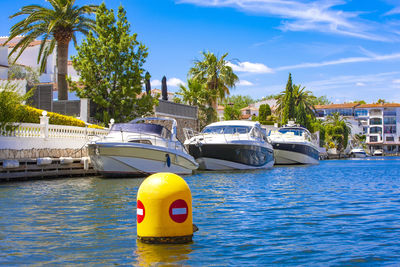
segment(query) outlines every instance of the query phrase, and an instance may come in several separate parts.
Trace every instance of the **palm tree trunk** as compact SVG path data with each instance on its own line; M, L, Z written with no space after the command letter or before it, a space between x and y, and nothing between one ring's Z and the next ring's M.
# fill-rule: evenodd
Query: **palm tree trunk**
M68 100L68 85L66 79L68 72L68 48L69 42L65 42L60 41L62 42L57 42L57 67L58 71L57 78L58 96L58 100Z

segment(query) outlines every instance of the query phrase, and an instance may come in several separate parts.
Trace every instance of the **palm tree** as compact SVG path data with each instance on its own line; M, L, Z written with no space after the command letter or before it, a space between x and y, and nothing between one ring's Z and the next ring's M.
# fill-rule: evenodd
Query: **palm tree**
M302 125L308 128L311 126L311 122L309 120L307 116L311 116L313 119L315 116L315 112L314 114L315 109L313 103L313 102L316 97L312 95L312 91L306 91L304 85L301 89L301 85L293 85L293 95L294 103L295 107L296 121Z
M325 120L324 124L326 128L326 134L328 135L328 139L329 139L335 142L338 150L341 152L347 147L348 142L348 138L351 133L350 123L343 117L338 113L333 113L333 114L326 117L326 122Z
M86 35L90 30L94 30L96 21L86 16L95 12L97 6L91 5L80 6L74 5L75 0L47 0L51 5L52 8L48 8L38 5L28 5L21 8L21 10L10 17L12 18L24 15L28 16L11 27L10 35L6 43L20 35L24 35L20 42L14 47L9 56L17 52L14 63L29 45L33 41L39 38L42 40L39 51L38 60L40 64L40 72L44 73L48 55L53 53L55 47L57 47L57 62L58 74L57 78L58 84L58 100L68 100L68 87L66 79L68 71L68 47L71 40L76 44L76 38L75 33L80 32Z
M207 93L204 89L204 88L203 84L198 81L199 80L190 79L189 78L187 88L185 85L181 84L179 86L180 90L176 94L182 96L182 98L183 102L189 105L195 106L206 105L208 101L207 100Z
M190 77L203 83L208 91L210 102L209 104L213 107L216 112L217 106L217 99L223 100L230 93L228 89L234 87L239 80L238 76L235 74L230 66L228 66L228 61L225 60L228 54L227 52L219 58L210 52L202 52L203 60L196 60L194 66L189 71L189 75Z

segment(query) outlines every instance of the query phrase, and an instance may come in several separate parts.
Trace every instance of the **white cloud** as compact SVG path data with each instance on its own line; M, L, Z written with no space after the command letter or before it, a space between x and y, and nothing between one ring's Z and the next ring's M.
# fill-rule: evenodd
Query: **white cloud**
M183 81L178 78L175 78L175 77L167 80L167 86L173 87L177 87L181 84L186 84ZM156 79L151 81L151 85L153 88L155 87L159 87L163 84L162 83L161 81Z
M251 82L246 80L240 80L238 84L236 85L241 86L252 86L255 85Z
M400 53L394 53L396 54L382 55L378 55L367 57L354 57L344 58L336 60L320 62L308 63L303 63L294 65L279 67L275 69L277 71L288 70L304 68L310 68L321 67L325 66L342 64L353 63L367 62L376 61L383 61L387 60L400 59Z
M177 87L181 84L185 85L183 84L186 84L181 80L178 78L174 78L176 77L172 78L171 78L167 80L167 85L173 87Z
M395 15L400 14L400 7L396 7L386 13L384 14L387 15Z
M240 72L257 73L272 73L273 71L272 69L261 63L241 62L240 62L237 64L231 63L233 62L228 62L228 64L227 65L231 67L233 70L234 71Z
M366 84L362 82L357 82L356 85L357 87L361 87L366 86Z
M400 79L396 79L391 82L395 84L400 84Z
M159 80L152 80L151 83L152 88L153 87L157 87L161 86L161 81Z
M296 31L316 31L324 33L331 33L359 38L363 39L385 41L390 41L390 39L371 32L374 31L382 30L378 25L374 25L372 21L364 21L359 18L359 13L355 12L349 12L336 8L347 3L342 0L315 0L311 1L295 0L287 1L289 0L176 0L177 3L187 3L200 6L215 7L231 7L242 11L269 16L273 16L278 17L284 20L280 28L283 30Z

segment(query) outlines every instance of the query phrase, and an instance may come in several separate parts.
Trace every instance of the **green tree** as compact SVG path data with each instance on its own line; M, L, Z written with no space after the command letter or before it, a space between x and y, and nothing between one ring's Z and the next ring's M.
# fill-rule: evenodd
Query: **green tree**
M213 108L208 106L208 104L210 101L210 96L207 91L204 84L198 80L194 79L188 79L187 86L180 84L179 86L179 90L177 93L182 99L183 103L194 106L198 106L198 116L200 124L200 128L202 128L208 124L216 120L217 116L216 112Z
M114 118L116 122L127 121L140 116L150 114L154 105L156 100L150 95L142 93L142 84L145 79L143 65L147 56L147 48L142 44L137 41L137 33L130 35L130 25L127 20L126 13L121 5L118 10L118 19L115 18L113 10L108 10L103 2L97 9L95 31L97 35L90 31L87 37L77 49L77 55L72 58L73 65L80 75L80 81L77 83L69 82L79 97L90 98L98 107L100 112L96 113L96 118L107 124L110 118Z
M319 96L321 97L316 97L313 99L312 100L312 105L328 105L333 103L326 97L328 96Z
M367 103L363 100L356 100L358 101L354 101L353 103L357 103L361 105L361 104L365 104Z
M338 113L334 113L331 115L327 116L326 120L324 124L325 125L327 141L335 144L336 147L339 152L343 152L346 148L348 144L349 135L351 134L351 131L349 122Z
M224 100L223 104L225 108L224 111L224 119L227 120L236 120L240 119L241 111L241 109L246 107L255 102L254 101L250 96L234 95L233 95L224 99Z
M282 124L286 124L290 119L295 119L295 106L293 94L293 89L291 73L289 73L289 75L285 91L281 92L281 94L277 97L278 103L278 108L281 114L281 120Z
M305 90L305 87L301 87L301 85L293 85L293 96L295 108L295 118L297 123L304 126L309 129L310 127L311 129L311 122L314 120L315 116L315 112L314 114L315 109L313 103L314 99L316 98L312 93L311 91Z
M48 8L38 5L28 5L21 8L21 10L9 17L28 16L11 27L10 35L6 43L20 35L25 35L22 39L12 50L9 56L18 53L14 60L15 62L31 42L40 37L42 40L39 51L38 58L38 64L40 61L40 72L44 73L48 56L53 53L55 47L57 47L57 64L58 74L57 78L58 84L58 100L68 100L68 85L66 79L68 71L68 47L71 40L76 44L76 38L75 33L79 32L86 35L90 29L94 29L95 21L85 15L95 12L96 6L90 5L79 6L75 5L75 0L47 0L50 4L52 8Z
M7 81L0 83L0 134L11 130L14 128L13 123L19 122L22 114L19 108L28 98L32 96L33 90L32 88L29 92L25 94L21 94L21 89L16 82L11 80L7 80Z
M378 99L377 104L383 104L387 102L383 99Z
M227 57L228 53L224 54L219 58L211 52L202 52L203 58L202 60L196 60L193 67L189 71L189 75L190 79L194 79L205 85L205 88L208 92L210 102L207 104L215 110L217 109L217 104L218 100L223 100L230 93L229 89L235 86L239 79L230 66L228 66L228 61L224 59Z

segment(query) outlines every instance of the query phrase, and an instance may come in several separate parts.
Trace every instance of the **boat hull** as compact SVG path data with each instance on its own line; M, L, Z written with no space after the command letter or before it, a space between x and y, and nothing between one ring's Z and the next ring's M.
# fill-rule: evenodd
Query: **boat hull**
M273 143L274 152L275 160L275 164L280 165L305 164L319 164L319 151L311 146L305 144L283 143Z
M89 144L89 155L95 169L104 176L145 176L153 173L162 172L170 172L183 175L188 174L192 174L193 170L197 169L198 165L190 156L178 151L174 152L161 147L150 146L134 144L124 144L118 145L105 143L101 144Z
M364 153L352 152L350 155L350 157L355 158L366 158L367 156L365 152Z
M266 147L254 145L234 144L189 144L189 152L196 160L199 164L199 169L206 170L238 170L263 169L272 168L274 161L273 150Z

